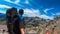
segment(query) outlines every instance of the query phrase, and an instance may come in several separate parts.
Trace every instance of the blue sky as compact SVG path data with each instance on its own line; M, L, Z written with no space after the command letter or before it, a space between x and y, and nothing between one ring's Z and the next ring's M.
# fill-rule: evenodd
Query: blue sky
M5 14L7 9L13 7L18 8L16 9L21 9L21 7L24 11L24 15L23 16L33 17L37 17L36 16L41 18L48 19L52 19L56 17L56 16L60 14L60 0L0 0L0 13L1 13Z

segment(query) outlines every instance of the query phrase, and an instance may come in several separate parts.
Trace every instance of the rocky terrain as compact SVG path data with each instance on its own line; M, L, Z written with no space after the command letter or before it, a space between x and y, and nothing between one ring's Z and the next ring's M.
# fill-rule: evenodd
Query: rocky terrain
M48 32L51 34L60 34L60 16L59 16L53 20L48 20L42 19L38 17L25 17L25 23L24 21L25 25L25 34L46 34ZM0 34L8 34L6 25L6 21L2 20L4 21L0 21ZM2 31L5 30L5 32Z

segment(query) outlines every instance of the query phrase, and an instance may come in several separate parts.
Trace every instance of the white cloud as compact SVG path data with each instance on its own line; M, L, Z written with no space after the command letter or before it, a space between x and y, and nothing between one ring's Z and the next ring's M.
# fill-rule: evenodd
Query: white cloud
M54 9L52 8L48 8L43 10L45 11L43 12L47 13L47 11Z
M40 11L39 10L31 9L24 9L24 13L25 15L23 16L33 17L37 17L35 16L45 19L51 19L52 21L53 17L52 16L48 16L44 14L45 15L40 15Z
M40 15L40 18L46 19L50 19L53 20L53 17L49 16L48 16L44 14L45 15Z
M15 3L19 3L20 1L21 0L16 0Z
M26 7L24 6L20 4L19 5L20 0L15 0L15 2L14 2L10 0L6 0L4 1L14 4L18 5L16 6Z
M11 8L11 7L4 5L0 5L0 8Z
M13 3L17 4L21 1L19 0L15 0L14 2L10 0L4 0L11 3Z
M52 13L51 12L52 16L57 15L53 13Z
M39 10L29 9L24 9L24 14L28 16L29 17L35 17L39 15L40 15Z
M60 15L60 11L59 13L56 13L56 15Z
M5 11L1 11L0 9L0 13L6 14L6 12Z
M10 0L6 0L4 1L11 2Z
M27 0L24 2L27 4L29 4L29 1Z

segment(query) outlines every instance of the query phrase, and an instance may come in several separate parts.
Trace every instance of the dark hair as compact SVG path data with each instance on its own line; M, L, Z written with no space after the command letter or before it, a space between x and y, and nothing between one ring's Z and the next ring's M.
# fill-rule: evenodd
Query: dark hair
M24 11L23 9L20 9L19 12L20 15L23 15Z
M17 9L13 7L12 10L16 11L17 13Z

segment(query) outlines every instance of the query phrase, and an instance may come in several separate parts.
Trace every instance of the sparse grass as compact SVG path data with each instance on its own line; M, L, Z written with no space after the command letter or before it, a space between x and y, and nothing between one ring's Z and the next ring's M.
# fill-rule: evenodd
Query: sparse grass
M38 30L40 29L38 28L33 28L33 30L37 31Z
M0 25L6 25L6 21L0 21Z

